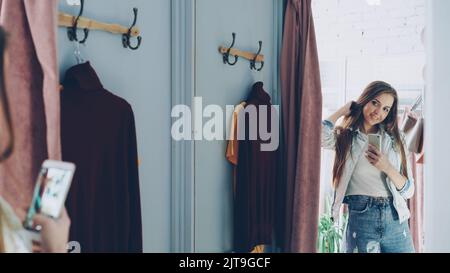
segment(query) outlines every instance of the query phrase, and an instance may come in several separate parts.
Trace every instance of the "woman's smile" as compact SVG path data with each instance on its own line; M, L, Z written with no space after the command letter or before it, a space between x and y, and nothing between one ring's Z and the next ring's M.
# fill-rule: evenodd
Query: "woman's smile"
M378 115L374 114L370 114L369 116L372 122L375 123L379 122L379 118Z

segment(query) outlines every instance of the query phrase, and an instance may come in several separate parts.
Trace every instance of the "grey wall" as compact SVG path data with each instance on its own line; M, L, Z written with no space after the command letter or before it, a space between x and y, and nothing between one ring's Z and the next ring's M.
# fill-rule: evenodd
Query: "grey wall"
M448 14L450 10L450 1L444 0L427 1L427 28L428 40L427 45L428 69L425 111L425 148L426 152L425 173L424 219L425 247L425 252L450 252L450 203L449 199L450 187L450 172L448 171L450 150L450 144L449 140L450 130L449 125L450 83L449 75L450 67L450 33L448 29L450 22Z
M170 1L166 0L88 0L85 7L84 16L104 22L117 23L128 27L132 22L133 16L132 7L139 7L138 27L139 25L143 39L142 47L136 51L122 48L121 36L99 31L91 31L88 38L86 47L81 47L84 58L90 61L92 65L96 70L105 88L128 101L133 107L136 121L140 167L140 177L143 229L144 251L149 252L170 252L170 154L171 140L170 131L171 121L170 117L171 105L170 97L171 87L171 50L170 46L171 42L170 29L171 24ZM65 28L59 28L59 59L61 75L70 67L76 63L73 52L74 45L68 41ZM60 0L59 9L67 13L78 14L78 8L68 6L65 0Z
M276 42L274 28L277 24L274 14L276 10L277 0L234 0L224 1L196 0L196 69L195 96L203 98L203 108L211 104L219 105L224 111L226 105L236 105L246 98L253 83L259 80L263 81L266 90L269 94L276 93L276 83L273 79L276 74ZM195 146L195 252L232 252L232 180L232 168L225 157L226 141L196 141ZM264 69L260 72L252 72L249 67L249 61L242 59L234 66L225 65L222 61L222 57L218 52L218 47L222 45L229 46L232 40L232 32L236 32L237 36L235 47L243 50L255 52L258 50L258 41L263 40L263 51L266 61ZM204 118L203 125L210 119Z

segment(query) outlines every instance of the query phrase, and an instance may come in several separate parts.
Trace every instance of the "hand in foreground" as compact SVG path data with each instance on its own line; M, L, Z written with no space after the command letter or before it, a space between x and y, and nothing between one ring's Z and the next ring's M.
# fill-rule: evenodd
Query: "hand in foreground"
M54 219L44 215L40 214L34 216L33 220L35 227L40 226L41 242L33 241L33 252L38 253L42 252L47 253L67 253L67 245L69 236L70 220L67 213L66 209L64 208L61 213L61 215L58 219Z

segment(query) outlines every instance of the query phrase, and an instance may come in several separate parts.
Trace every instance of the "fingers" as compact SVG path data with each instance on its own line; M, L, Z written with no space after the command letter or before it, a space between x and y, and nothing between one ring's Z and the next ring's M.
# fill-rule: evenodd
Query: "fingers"
M52 220L48 217L44 215L40 214L36 214L33 218L33 222L35 226L42 226L47 224L45 223L49 223L47 222Z
M365 154L365 155L368 160L372 165L376 165L379 161L380 157L377 154L370 150L368 150Z
M376 165L378 162L378 160L376 160L372 159L367 156L365 157L368 159L369 163L375 166L376 166Z
M378 154L370 150L369 149L366 153L366 156L371 159L373 160L377 160L381 157Z
M377 148L370 144L369 143L368 149L366 152L366 157L369 161L369 162L373 164L377 164L381 158L381 152L379 152Z
M343 116L349 116L351 113L351 108L352 102L350 102L346 103L341 109L341 112Z
M374 146L370 144L369 143L368 150L373 152L379 156L381 156L381 154L379 150Z
M32 252L35 253L42 253L43 251L40 243L35 241L32 241Z
M33 217L33 221L35 225L41 225L39 226L45 225L50 221L54 221L56 220L66 222L70 222L66 208L64 207L61 212L61 214L59 218L57 219L53 219L49 217L42 214L37 214Z

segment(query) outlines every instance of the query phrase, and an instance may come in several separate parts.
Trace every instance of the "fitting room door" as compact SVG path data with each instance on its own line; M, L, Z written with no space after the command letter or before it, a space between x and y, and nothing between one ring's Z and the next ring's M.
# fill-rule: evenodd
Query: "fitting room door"
M228 118L225 113L226 105L236 105L245 100L254 81L263 81L265 89L275 99L272 94L277 94L276 89L277 58L278 50L277 35L278 15L282 1L274 0L231 0L227 1L211 0L197 0L195 10L196 55L195 60L195 96L202 99L203 108L194 110L198 113L210 105L218 105L223 111L223 124L222 129L224 140L227 134L225 125ZM194 168L195 186L195 252L232 252L232 227L233 223L232 188L232 167L225 157L226 141L215 140L211 141L202 140L195 142ZM247 51L258 52L258 41L262 40L263 46L261 54L265 54L265 66L261 72L255 72L250 69L249 61L241 58L235 66L225 65L222 60L222 56L218 51L219 45L230 46L233 32L237 34L235 47ZM202 127L197 123L194 130L197 134L202 131ZM203 126L213 118L203 117Z

